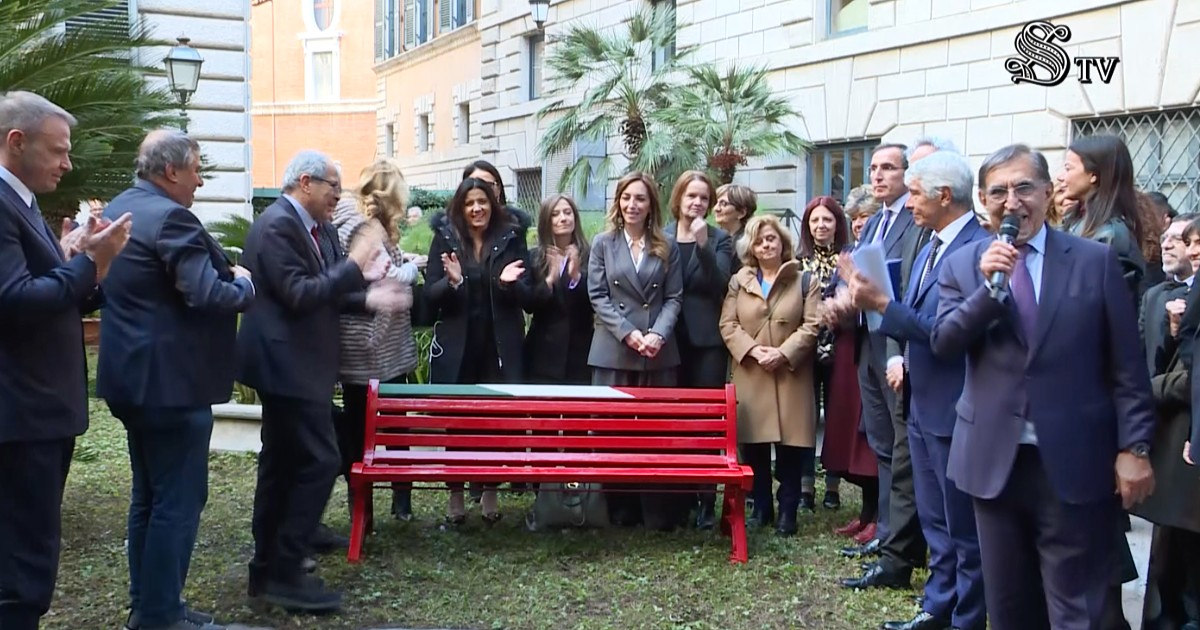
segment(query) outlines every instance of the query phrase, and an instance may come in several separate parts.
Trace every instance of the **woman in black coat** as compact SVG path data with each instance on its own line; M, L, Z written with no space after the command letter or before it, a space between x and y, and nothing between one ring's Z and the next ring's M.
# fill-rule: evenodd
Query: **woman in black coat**
M490 183L469 177L461 183L444 214L440 212L430 220L434 235L431 244L424 291L426 300L436 315L431 353L430 382L435 383L468 384L489 383L521 383L523 378L522 357L524 323L523 306L529 297L530 289L525 266L529 253L518 227L498 201ZM466 518L462 484L450 484L451 491L448 521L458 525ZM490 523L500 519L493 485L482 496L483 518Z
M525 310L533 317L525 341L525 357L526 381L530 383L590 385L591 369L587 361L594 330L594 314L588 293L587 276L589 245L584 234L575 203L569 196L558 194L547 198L541 206L537 221L538 246L531 252L532 294Z

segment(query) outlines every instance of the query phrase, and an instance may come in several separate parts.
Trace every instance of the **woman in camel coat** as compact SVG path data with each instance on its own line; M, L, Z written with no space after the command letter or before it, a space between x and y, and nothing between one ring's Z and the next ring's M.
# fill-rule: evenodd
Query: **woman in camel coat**
M786 537L796 533L802 478L807 462L814 457L816 415L813 384L813 358L819 323L820 281L802 272L793 252L790 234L772 214L752 218L737 246L744 266L732 277L722 311L719 328L734 363L733 377L738 399L738 438L744 461L754 469L754 512L751 519L762 527L772 521L771 480L771 448L774 444L776 455L775 477L779 480L777 533Z

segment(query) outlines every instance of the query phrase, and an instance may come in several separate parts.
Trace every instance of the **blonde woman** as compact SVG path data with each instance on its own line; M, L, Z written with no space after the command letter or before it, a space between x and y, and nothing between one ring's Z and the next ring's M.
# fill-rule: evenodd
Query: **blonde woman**
M406 262L398 246L399 236L398 225L405 215L408 199L408 186L396 160L380 159L363 169L358 187L338 204L332 221L337 230L343 248L349 251L351 242L362 230L373 229L387 234L379 256L387 256L391 263L385 281L401 283L409 297L408 307L398 312L369 314L347 313L340 317L340 377L343 387L344 413L336 428L342 457L341 473L347 480L351 466L362 459L368 380L376 377L382 382L407 382L417 366L417 352L411 324L411 295L419 272L416 263ZM399 520L412 519L410 486L394 485L391 513Z
M594 385L638 387L671 387L676 385L680 358L674 332L682 305L683 281L679 250L664 234L656 181L646 173L632 172L621 178L616 187L615 199L608 213L608 229L594 237L587 272L588 292L597 320L588 359ZM689 507L674 493L625 492L608 494L611 521L620 525L633 526L641 522L651 529L671 530L681 525Z
M738 441L742 449L742 459L754 470L752 521L762 527L772 521L771 472L771 448L775 449L775 478L779 480L777 535L790 537L796 533L805 458L811 459L815 450L816 420L813 381L814 354L819 324L820 280L801 270L800 262L795 259L791 235L772 214L750 219L738 248L744 265L731 279L721 313L720 330L734 362L733 380L738 392Z

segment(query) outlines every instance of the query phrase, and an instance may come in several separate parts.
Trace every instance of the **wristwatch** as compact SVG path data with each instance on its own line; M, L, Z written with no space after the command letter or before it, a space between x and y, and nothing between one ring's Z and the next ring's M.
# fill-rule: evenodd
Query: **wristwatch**
M1146 442L1137 442L1129 447L1128 452L1135 456L1146 460L1150 454L1150 445Z

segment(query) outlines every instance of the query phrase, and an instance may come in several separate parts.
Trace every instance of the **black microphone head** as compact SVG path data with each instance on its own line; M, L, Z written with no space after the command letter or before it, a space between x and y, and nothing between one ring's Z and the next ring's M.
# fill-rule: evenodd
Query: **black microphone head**
M1006 238L1011 241L1016 239L1019 234L1021 218L1013 213L1005 216L999 228L998 235L1002 238Z

